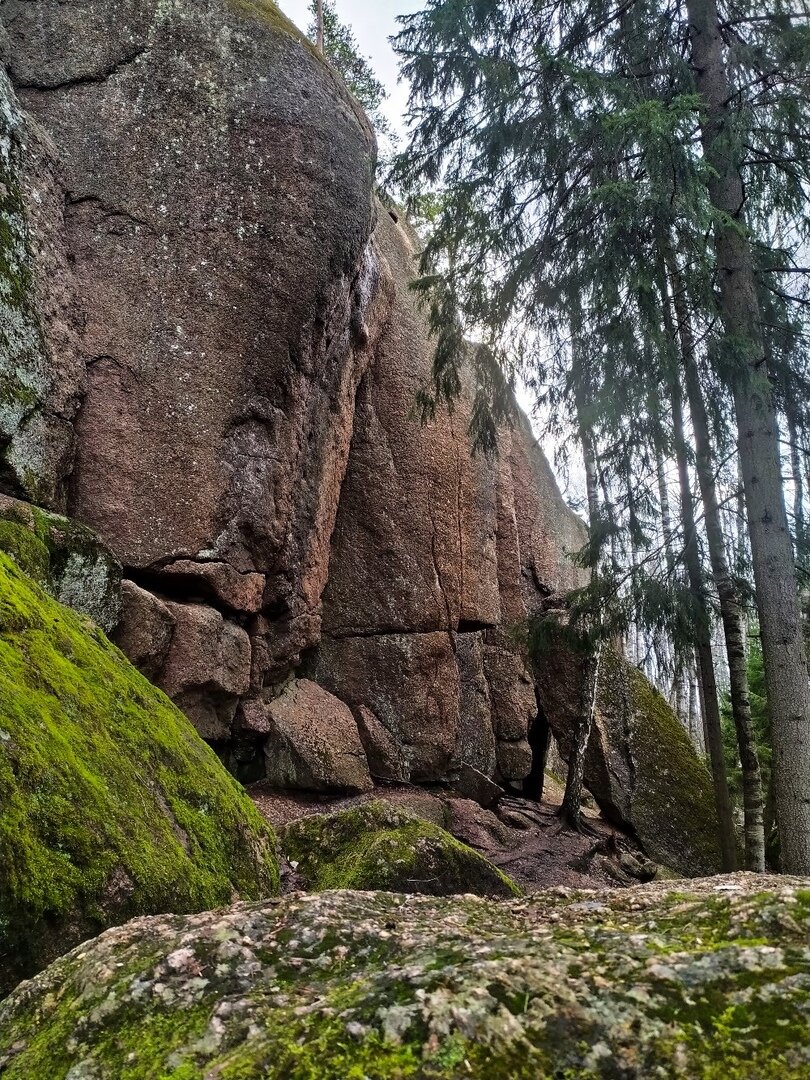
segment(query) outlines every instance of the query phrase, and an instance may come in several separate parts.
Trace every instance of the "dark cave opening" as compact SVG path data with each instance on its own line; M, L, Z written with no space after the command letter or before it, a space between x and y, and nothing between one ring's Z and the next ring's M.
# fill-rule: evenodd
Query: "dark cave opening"
M550 741L550 730L548 722L539 700L537 706L537 714L528 731L528 740L532 753L532 764L530 772L523 781L522 789L524 797L537 801L541 801L543 796L544 776Z

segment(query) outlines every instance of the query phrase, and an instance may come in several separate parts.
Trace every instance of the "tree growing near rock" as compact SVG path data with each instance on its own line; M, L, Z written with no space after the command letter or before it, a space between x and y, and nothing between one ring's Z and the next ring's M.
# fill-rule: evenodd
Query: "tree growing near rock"
M441 208L424 254L422 286L438 338L435 371L436 397L451 398L458 383L460 325L474 327L505 366L507 346L542 385L560 377L548 356L558 321L570 314L571 296L580 296L589 333L602 349L587 361L608 371L603 399L593 416L625 491L631 564L640 560L637 534L639 491L628 463L648 458L657 439L649 424L649 402L664 390L678 408L684 396L691 415L713 582L718 591L734 685L738 738L746 755L745 671L739 653L739 603L729 584L712 475L713 458L695 377L696 353L683 345L690 320L702 346L698 359L733 405L725 420L735 424L774 738L774 771L786 869L810 873L810 699L796 575L783 487L770 343L786 324L768 325L766 297L777 294L795 316L806 310L790 281L807 273L795 258L809 229L810 109L803 91L810 43L800 7L783 4L764 16L744 2L640 0L614 7L594 0L534 4L433 0L422 13L408 17L397 41L412 88L413 137L395 172L404 185L427 182L442 189ZM711 749L718 785L723 772L717 692L712 683L710 640L697 621ZM751 797L746 799L749 866L762 866L761 805L755 756L745 768ZM655 277L673 236L676 246L664 289L689 305L663 326L668 303ZM685 432L680 451L682 502L690 500L693 451L684 422L672 419ZM712 619L701 565L691 557L691 589ZM698 544L698 506L685 523L686 544ZM575 403L563 393L557 397L575 427Z
M323 54L343 78L347 86L366 112L378 134L391 135L390 125L380 109L387 95L384 85L376 76L368 59L362 55L359 44L352 28L340 20L334 0L312 0L309 9L312 20L308 32L310 37L315 39Z

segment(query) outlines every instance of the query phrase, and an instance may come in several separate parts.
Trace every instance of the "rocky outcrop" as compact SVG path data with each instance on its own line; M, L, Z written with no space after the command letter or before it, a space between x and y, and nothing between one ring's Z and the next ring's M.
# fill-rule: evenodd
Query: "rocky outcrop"
M182 713L138 672L89 620L58 604L25 575L7 555L0 553L0 962L0 995L79 941L136 914L197 911L234 900L272 895L279 887L273 834Z
M530 678L510 634L542 600L577 579L564 551L581 545L581 526L566 509L526 423L506 433L498 462L472 456L467 435L469 401L424 427L414 415L415 396L430 372L433 345L408 284L414 273L414 237L371 199L373 141L367 123L333 73L270 2L126 3L86 0L78 7L47 0L9 13L9 67L21 104L13 104L21 210L15 219L35 289L30 304L41 347L41 407L66 421L68 437L38 495L94 528L124 566L127 583L118 641L211 740L261 743L249 721L296 673L308 675L349 706L379 777L446 780L464 763L503 780L520 780L531 764L526 734L536 712ZM18 132L38 132L59 159L41 183L59 214L33 214L35 143ZM25 480L9 450L5 470Z
M566 710L541 718L523 644L527 620L581 579L568 555L584 543L584 526L565 505L525 417L503 432L496 460L472 455L467 432L475 389L471 376L456 408L424 426L414 412L418 392L430 376L433 346L411 287L416 243L404 223L373 198L374 140L366 120L333 71L269 0L0 1L10 82L0 82L2 196L0 242L0 489L90 525L124 568L122 617L114 638L138 666L170 696L240 775L333 790L363 790L373 779L455 783L473 775L517 786L533 770L541 775L547 725L565 727Z
M603 650L598 697L591 737L586 754L585 779L605 818L620 827L631 827L651 858L685 875L713 872L720 864L717 820L710 775L697 757L688 736L666 700L649 684L645 677L612 649ZM576 697L570 691L581 679L581 659L562 648L555 650L537 665L537 696L567 758L576 721Z
M459 841L443 828L408 811L379 800L329 814L307 816L280 829L281 852L291 863L302 886L308 891L342 888L393 891L432 895L472 894L495 897L513 897L520 894L518 887L485 857Z
M524 1080L555 1076L592 1080L717 1077L733 1080L804 1080L810 1068L808 1029L810 904L800 880L740 875L694 882L643 886L617 893L552 889L524 900L494 902L474 897L433 898L380 893L332 892L235 907L201 916L138 919L67 955L0 1005L0 1066L6 1079L126 1076L138 1080L176 1074L186 1079L260 1075L270 1080L343 1077Z
M117 626L121 617L121 567L110 551L91 530L67 518L41 509L26 502L0 494L0 549L11 555L21 569L59 601L93 619L96 624L109 633Z

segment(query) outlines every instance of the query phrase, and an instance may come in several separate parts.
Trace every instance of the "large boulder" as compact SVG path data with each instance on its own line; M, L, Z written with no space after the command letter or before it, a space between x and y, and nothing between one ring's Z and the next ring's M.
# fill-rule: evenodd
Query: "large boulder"
M357 724L348 706L311 681L303 679L291 682L279 696L264 705L252 703L251 710L261 710L266 718L268 739L265 747L268 780L279 787L324 792L360 793L371 789L373 784Z
M593 728L586 755L585 782L605 817L616 824L633 829L649 857L687 876L715 872L720 864L719 835L711 778L706 765L700 761L684 728L663 696L654 689L643 675L613 649L604 649L600 669L599 690ZM571 734L575 730L582 660L561 647L547 654L537 665L537 694L565 759L570 752Z
M0 554L0 994L79 941L137 914L166 911L191 912L245 898L273 895L278 884L273 834L182 713L138 672L89 620L58 604L27 577L6 554Z
M378 800L326 815L309 815L280 829L281 850L293 865L307 891L342 888L395 891L433 895L474 894L496 897L513 897L520 894L517 886L485 857L459 841L443 828L408 811Z
M67 955L0 1005L0 1066L5 1080L127 1077L131 1080L259 1077L271 1080L332 1080L342 1076L376 1080L533 1080L551 1076L598 1080L696 1080L804 1080L810 1071L810 957L810 908L805 881L742 875L688 883L656 884L608 893L553 890L511 902L341 891L249 904L197 916L138 919Z

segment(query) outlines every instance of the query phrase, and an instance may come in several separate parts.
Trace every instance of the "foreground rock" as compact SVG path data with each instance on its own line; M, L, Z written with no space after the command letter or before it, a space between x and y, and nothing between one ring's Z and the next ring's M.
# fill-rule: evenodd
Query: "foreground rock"
M1 993L79 941L137 914L165 911L197 911L241 898L257 898L275 893L278 883L272 831L183 715L129 663L91 622L58 604L25 576L7 555L0 553L0 984Z
M333 1080L337 1077L505 1080L643 1078L798 1080L810 1072L810 895L797 880L738 876L692 882L675 892L658 884L610 894L554 890L526 900L498 903L470 897L447 899L339 891L244 905L197 916L138 919L81 947L20 988L0 1008L0 1067L6 1080L125 1077L136 1080L165 1076L251 1080Z
M460 842L444 829L409 812L377 800L332 814L307 816L281 829L282 851L291 862L306 890L345 889L387 890L442 896L467 893L496 897L513 897L520 894L517 886L482 855Z

